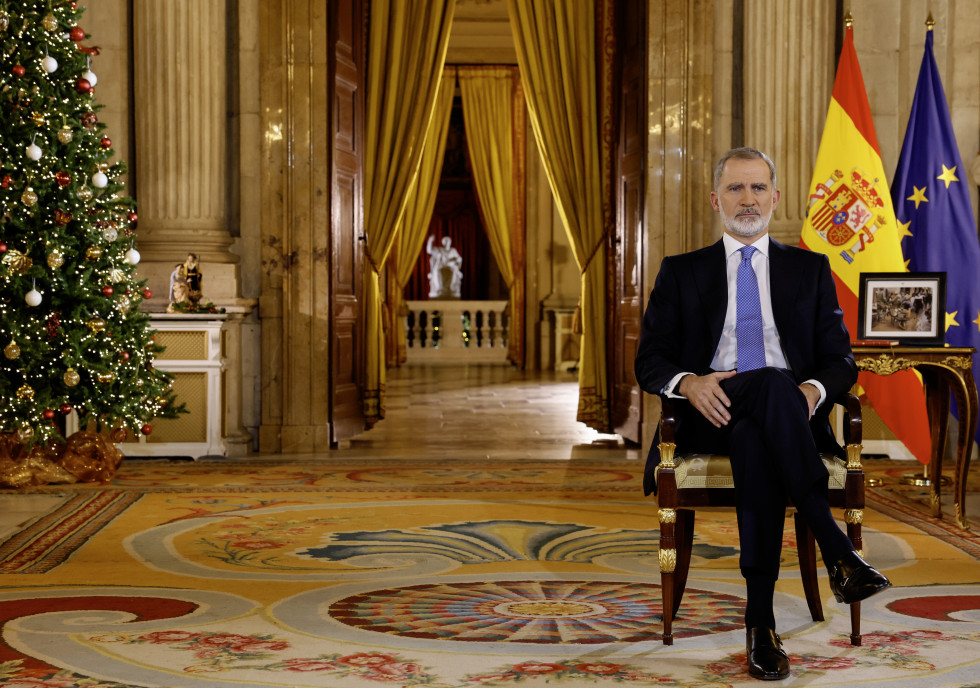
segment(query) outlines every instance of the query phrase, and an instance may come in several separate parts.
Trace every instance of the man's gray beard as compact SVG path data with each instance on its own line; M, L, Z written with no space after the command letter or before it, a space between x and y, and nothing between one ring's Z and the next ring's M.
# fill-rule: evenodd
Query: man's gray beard
M749 237L762 233L767 227L771 218L771 212L765 217L760 215L753 219L751 223L745 224L736 217L730 217L722 209L721 213L724 225L730 232L738 236Z

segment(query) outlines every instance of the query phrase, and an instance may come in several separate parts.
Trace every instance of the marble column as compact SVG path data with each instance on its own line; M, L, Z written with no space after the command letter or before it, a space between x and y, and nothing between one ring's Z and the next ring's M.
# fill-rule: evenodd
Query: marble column
M229 66L226 0L141 0L133 5L136 200L139 205L139 249L143 257L139 270L155 294L148 305L158 309L166 305L170 271L191 252L197 253L204 277L203 296L219 305L234 302L239 294L238 257L229 250L234 240L229 230L232 193L229 181Z
M764 150L775 162L782 195L770 225L771 232L776 239L792 245L797 245L805 217L806 200L820 139L814 132L822 132L827 112L836 67L834 60L835 0L801 0L794 2L779 0L753 0L744 4L744 144Z

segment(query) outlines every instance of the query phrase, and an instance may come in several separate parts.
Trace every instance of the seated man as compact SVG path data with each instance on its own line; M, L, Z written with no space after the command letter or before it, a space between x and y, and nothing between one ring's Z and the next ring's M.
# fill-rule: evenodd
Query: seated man
M749 674L760 679L781 679L789 674L789 661L775 632L773 600L780 560L787 496L813 532L830 575L830 583L836 599L850 605L889 587L890 582L861 558L833 518L826 497L828 474L819 457L819 450L842 454L828 422L831 401L854 384L857 373L827 257L773 241L767 233L771 214L779 199L774 164L764 153L747 147L728 151L716 165L710 202L725 224L724 238L709 247L664 259L645 313L635 366L636 378L644 392L689 400L678 411L676 439L679 451L728 454L731 461L738 505L736 509L740 544L740 568L747 587L745 618ZM660 458L655 444L648 457L646 492L655 491L655 468Z

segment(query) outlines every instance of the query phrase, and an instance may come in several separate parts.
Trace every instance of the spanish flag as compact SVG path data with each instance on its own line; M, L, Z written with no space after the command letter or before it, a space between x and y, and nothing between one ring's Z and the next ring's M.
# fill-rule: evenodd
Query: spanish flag
M861 272L906 272L901 245L901 235L892 204L864 84L853 41L853 29L848 22L827 118L810 187L807 216L801 235L801 246L828 255L837 285L838 297L851 338L857 339L858 294ZM866 372L859 373L859 383L872 407L897 437L920 462L928 463L932 454L923 385L913 370L906 370L885 377Z

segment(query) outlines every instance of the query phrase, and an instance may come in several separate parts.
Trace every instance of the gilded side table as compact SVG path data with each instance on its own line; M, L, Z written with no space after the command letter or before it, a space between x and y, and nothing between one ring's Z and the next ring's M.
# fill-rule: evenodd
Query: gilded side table
M972 354L977 350L971 347L928 347L908 346L878 347L854 345L853 351L858 370L886 376L912 367L921 374L925 388L930 427L932 450L928 468L931 488L931 507L935 516L942 517L940 498L942 459L947 437L949 412L949 392L953 393L960 415L953 488L955 518L961 527L967 528L965 509L966 482L978 420L978 396L973 374Z

